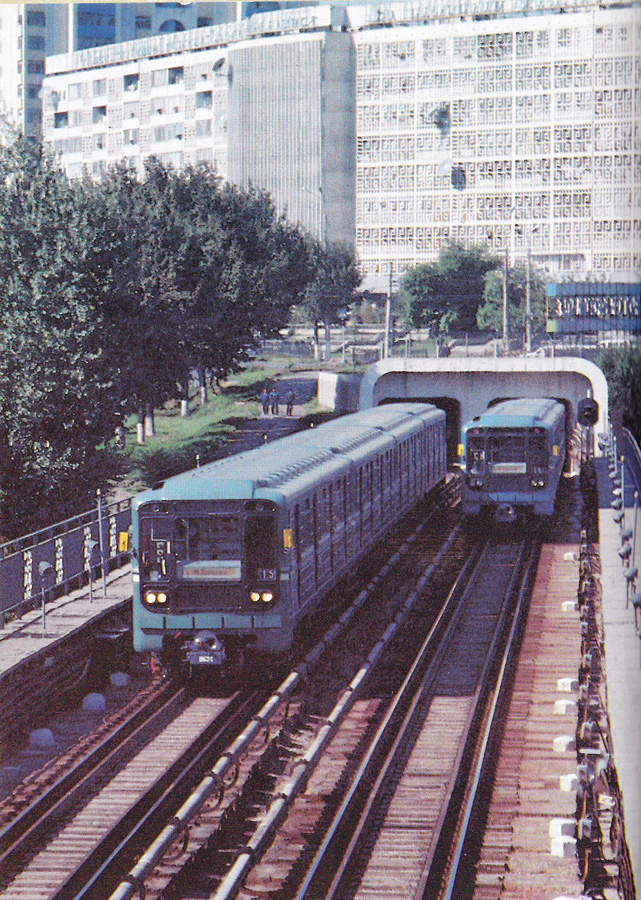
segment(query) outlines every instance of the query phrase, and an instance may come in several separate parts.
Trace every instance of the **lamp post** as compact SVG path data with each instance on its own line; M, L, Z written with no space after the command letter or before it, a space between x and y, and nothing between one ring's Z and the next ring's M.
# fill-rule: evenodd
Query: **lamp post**
M531 298L531 245L532 235L536 234L539 230L539 226L535 225L529 229L527 244L526 267L525 304L525 353L531 352L531 331L532 321ZM547 323L547 295L546 297L546 325Z
M390 260L389 281L389 289L386 302L385 319L385 325L383 349L383 358L388 358L390 354L390 339L391 317L391 311L393 284L393 262Z
M54 569L52 565L45 561L40 561L38 566L41 583L42 613L42 623L43 633L46 629L46 613L45 609L46 595L46 589L47 587L45 583L54 573Z

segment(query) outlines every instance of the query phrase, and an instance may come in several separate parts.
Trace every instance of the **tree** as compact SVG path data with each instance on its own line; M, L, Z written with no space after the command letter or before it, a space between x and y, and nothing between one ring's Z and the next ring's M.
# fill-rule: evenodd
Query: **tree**
M617 411L621 413L623 424L631 430L637 441L641 443L641 342L637 341L634 345L621 348L607 348L600 351L597 362L604 373L608 382L609 400L611 411Z
M358 298L357 290L362 280L354 252L349 248L341 244L335 243L324 245L319 242L310 240L311 253L314 265L314 274L307 287L306 294L306 304L310 318L315 324L317 334L318 322L324 325L326 346L324 355L328 360L331 355L331 324L340 321L340 311L348 309Z
M504 269L500 268L487 273L483 301L477 312L477 325L482 330L491 330L501 333L503 326L503 295ZM520 262L508 272L508 335L523 342L525 334L525 320L527 268ZM542 334L545 330L545 285L540 275L534 268L530 271L531 335Z
M35 142L21 138L0 153L0 415L4 426L1 433L0 512L6 533L9 521L30 513L59 494L61 485L85 465L106 432L113 428L112 386L101 334L101 319L106 287L94 277L96 247L90 206L78 186L72 186Z
M454 327L460 330L473 330L476 326L476 314L483 297L485 275L497 265L496 259L490 256L487 249L482 247L467 247L451 241L441 252L437 261L416 266L405 273L400 284L401 300L407 306L411 324L415 327L427 327L436 332L447 332Z

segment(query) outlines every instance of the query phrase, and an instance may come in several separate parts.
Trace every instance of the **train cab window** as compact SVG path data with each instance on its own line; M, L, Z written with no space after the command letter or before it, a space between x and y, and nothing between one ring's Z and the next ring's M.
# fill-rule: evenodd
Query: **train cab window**
M485 469L485 443L483 437L468 437L467 448L467 471L471 474L479 475L483 473Z
M274 581L277 576L276 539L275 519L270 516L252 516L245 521L245 548L246 576L248 580Z
M529 455L530 465L535 469L543 469L548 467L548 456L547 437L545 433L539 434L531 434L529 438Z
M238 559L240 555L240 531L238 519L230 516L209 516L205 517L183 517L176 520L175 529L175 556L181 560L197 560Z
M524 433L517 434L506 432L496 432L489 437L488 444L488 460L491 472L495 474L524 474L526 470L526 438Z

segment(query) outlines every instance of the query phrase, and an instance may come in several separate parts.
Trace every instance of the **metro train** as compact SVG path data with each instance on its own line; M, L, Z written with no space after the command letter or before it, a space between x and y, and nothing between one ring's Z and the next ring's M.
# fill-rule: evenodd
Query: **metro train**
M459 462L464 472L462 492L462 512L465 517L476 517L487 513L498 522L513 522L526 515L545 516L553 514L558 487L566 458L566 411L563 404L549 398L523 399L501 401L463 426L461 443L459 447Z
M166 665L189 675L204 671L225 675L285 659L294 646L298 626L315 615L322 615L322 600L337 581L351 571L367 552L421 499L444 480L447 474L445 413L428 404L399 402L352 414L192 470L138 495L132 503L133 633L135 651L153 653Z

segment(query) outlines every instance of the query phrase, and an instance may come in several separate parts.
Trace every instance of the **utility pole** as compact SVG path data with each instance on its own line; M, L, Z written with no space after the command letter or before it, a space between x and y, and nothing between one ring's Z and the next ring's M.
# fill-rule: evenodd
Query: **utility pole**
M506 234L503 287L503 299L502 322L502 334L504 354L508 355L509 345L508 318L508 282L509 260L508 239Z
M527 249L526 266L525 304L525 354L531 352L531 296L530 292L531 270L531 253L530 240L528 239Z
M390 354L390 338L391 316L392 291L393 287L393 262L390 260L389 283L389 287L385 313L385 326L383 352L383 358L388 358Z

